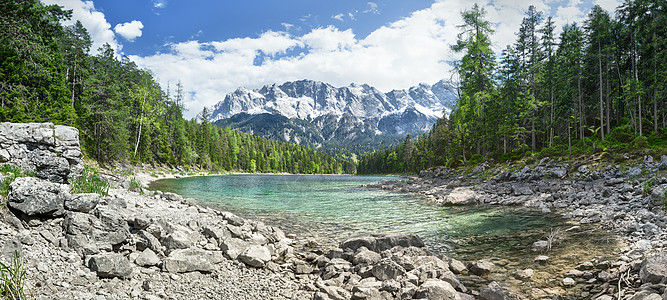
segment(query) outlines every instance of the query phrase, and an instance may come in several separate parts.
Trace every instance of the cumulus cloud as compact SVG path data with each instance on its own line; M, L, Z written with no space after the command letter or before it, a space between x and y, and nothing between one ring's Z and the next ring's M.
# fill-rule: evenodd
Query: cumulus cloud
M303 35L293 35L285 31L267 31L255 37L238 38L221 41L200 41L194 40L170 44L167 52L144 57L136 56L129 57L140 66L151 69L163 83L181 81L186 92L187 117L193 117L205 106L212 106L238 87L257 88L267 84L303 79L319 80L338 86L345 86L351 83L367 83L384 91L407 88L421 82L432 83L452 75L451 61L458 59L460 55L451 51L449 46L456 42L456 34L462 21L460 12L471 8L473 4L467 1L437 0L428 8L416 11L407 17L385 25L372 31L368 36L357 36L352 29L342 30L332 25L312 29ZM535 5L537 9L546 12L551 11L549 0L489 0L479 3L487 12L487 18L496 28L492 38L494 51L498 53L508 44L514 43L519 26L529 5ZM574 20L581 21L585 16L578 1L574 0L555 11L556 28Z
M98 49L107 42L118 53L122 48L115 38L115 34L111 29L111 24L108 23L103 13L96 10L92 1L72 0L42 0L43 3L49 5L60 5L65 9L72 10L72 19L64 23L64 25L73 25L78 20L80 21L90 34L93 41L91 52L96 54Z
M598 5L613 15L613 14L617 7L621 5L623 3L619 0L594 0L592 4Z
M141 21L133 20L134 21L118 24L114 27L114 31L121 36L127 40L131 42L135 41L136 38L142 36L142 30L144 26Z

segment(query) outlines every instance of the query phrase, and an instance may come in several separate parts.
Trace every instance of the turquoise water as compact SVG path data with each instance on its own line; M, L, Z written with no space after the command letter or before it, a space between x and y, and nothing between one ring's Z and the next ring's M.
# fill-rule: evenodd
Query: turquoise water
M520 208L476 207L457 208L436 206L428 203L423 198L409 194L392 192L362 187L363 184L374 183L386 179L395 180L395 177L382 177L314 175L227 175L163 180L152 183L151 188L173 192L196 199L201 203L236 213L242 216L259 218L270 224L278 225L286 231L300 235L326 237L337 242L355 234L370 232L385 232L414 233L420 235L431 248L439 252L452 252L456 247L469 246L483 238L530 234L541 235L551 227L563 221L557 216ZM508 247L513 247L515 242L508 240Z
M176 193L197 199L202 204L255 219L259 219L270 225L277 226L286 232L296 234L301 241L314 238L326 248L336 245L348 237L362 233L385 232L410 233L418 234L433 252L452 256L463 261L487 259L496 264L496 270L486 278L469 279L462 277L466 286L479 288L489 283L484 280L502 282L513 291L519 294L529 294L533 287L548 288L559 287L562 275L582 262L595 258L601 261L612 259L619 246L613 237L591 225L582 224L580 230L564 234L563 241L555 245L549 254L550 262L546 265L537 265L532 261L538 253L530 251L532 243L542 238L556 228L563 230L575 225L556 214L545 214L527 208L488 206L454 207L437 206L418 196L362 187L363 184L375 183L385 179L396 180L396 177L376 177L324 175L227 175L160 180L153 183L150 188ZM532 267L536 271L529 285L512 278L514 272Z

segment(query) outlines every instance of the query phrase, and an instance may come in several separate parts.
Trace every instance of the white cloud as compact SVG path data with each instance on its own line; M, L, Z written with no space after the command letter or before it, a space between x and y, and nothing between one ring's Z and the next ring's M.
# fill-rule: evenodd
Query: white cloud
M344 18L344 14L340 13L342 14L338 14L331 17L333 19L335 19L342 22L344 21L343 16Z
M167 4L167 1L165 0L153 0L153 4L154 8L160 8L158 9L165 8Z
M142 30L144 26L141 21L133 20L134 21L118 24L114 27L114 31L121 36L132 43L137 37L142 37Z
M286 32L287 31L288 31L294 27L294 25L289 23L281 23L281 27L282 25Z
M368 2L367 4L369 8L367 10L363 11L363 13L380 14L380 12L378 8L378 4L373 2Z
M462 24L461 11L471 8L473 4L467 1L437 0L428 8L414 12L409 16L376 29L367 36L357 36L352 29L342 30L332 25L313 29L302 35L293 35L287 32L291 27L285 25L286 31L267 31L259 36L207 42L195 40L171 44L167 52L144 57L134 56L129 57L140 66L151 69L163 83L181 81L186 92L187 117L193 117L205 106L212 106L238 87L257 88L267 84L303 79L319 80L338 86L345 86L351 83L367 83L384 91L407 88L421 82L432 83L444 78L449 78L452 70L448 62L459 58L460 54L453 53L449 47L457 41L458 25ZM487 10L487 18L495 27L496 32L492 37L494 52L499 53L508 44L514 43L518 29L529 5L534 5L547 16L553 0L486 0L478 4ZM572 0L555 10L556 29L572 21L581 22L585 16L578 0ZM304 20L314 17L308 14Z
M122 48L115 38L115 33L111 30L111 26L107 21L104 14L96 10L92 1L72 0L42 0L43 4L51 5L56 4L73 11L72 19L64 23L64 25L72 25L79 19L90 34L93 41L91 52L96 54L98 48L107 43L118 53Z
M598 5L608 12L612 15L613 15L617 7L621 5L623 3L619 0L594 0L592 4Z

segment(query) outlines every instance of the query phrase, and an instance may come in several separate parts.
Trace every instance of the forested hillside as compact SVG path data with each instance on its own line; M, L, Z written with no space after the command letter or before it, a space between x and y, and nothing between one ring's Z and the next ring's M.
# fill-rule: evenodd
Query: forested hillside
M400 145L362 157L358 168L360 173L380 173L413 172L436 165L456 166L470 161L475 162L490 158L503 160L520 157L530 153L546 156L571 156L585 153L626 151L630 148L667 148L667 104L665 99L667 82L667 1L627 0L612 14L597 6L593 7L583 24L567 24L557 36L553 20L531 6L527 10L517 34L517 40L498 55L491 48L492 25L485 17L485 11L476 5L462 13L464 24L459 26L458 42L450 48L464 56L455 64L460 83L460 98L450 116L439 121L429 134L420 136L416 142L409 137Z
M173 95L169 86L163 89L149 71L141 69L126 57L121 57L107 44L93 55L90 49L92 42L89 34L79 21L72 26L62 26L61 21L69 18L71 13L56 6L44 6L38 0L16 1L0 1L0 122L46 122L74 126L79 129L82 147L87 156L103 164L123 162L156 164L222 170L305 173L329 173L354 172L354 165L340 162L327 155L312 150L306 147L276 142L228 129L219 128L208 123L205 118L202 123L183 119L183 93L181 83L176 83Z

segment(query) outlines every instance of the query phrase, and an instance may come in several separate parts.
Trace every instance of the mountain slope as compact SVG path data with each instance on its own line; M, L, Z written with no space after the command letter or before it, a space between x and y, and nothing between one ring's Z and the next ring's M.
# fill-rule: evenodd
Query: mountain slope
M428 131L442 114L450 111L456 101L455 87L450 83L443 80L433 85L421 84L406 90L396 90L386 93L365 84L338 88L326 83L308 80L302 80L264 86L260 89L250 90L242 87L229 94L212 108L209 120L218 126L227 126L273 139L316 147L333 148L365 144L372 148L379 145L393 144L403 138L405 134L418 134Z

